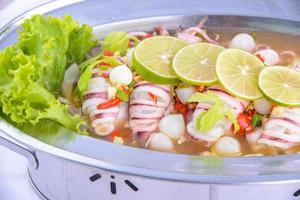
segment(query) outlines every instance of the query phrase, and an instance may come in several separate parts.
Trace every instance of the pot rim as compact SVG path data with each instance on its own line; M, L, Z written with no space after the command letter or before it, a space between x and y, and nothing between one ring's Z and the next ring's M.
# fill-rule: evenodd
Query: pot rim
M118 145L99 140L78 135L72 145L79 139L81 140L79 144L92 145L93 147L102 146L105 150L109 149L109 152L99 152L105 155L112 160L103 159L97 151L91 156L83 155L87 152L74 151L76 145L64 147L50 145L25 134L5 121L0 119L0 128L10 137L22 144L29 147L33 150L41 151L58 158L100 168L106 170L129 174L162 179L190 182L206 183L231 184L243 183L243 184L275 182L281 183L284 182L297 182L300 178L300 170L289 171L288 168L300 169L300 155L280 155L276 156L228 158L207 157L168 153L152 151L125 146ZM16 17L0 29L0 40L17 27L23 19L35 13L47 13L55 9L63 8L74 3L83 2L79 0L73 0L65 2L58 0L46 3L36 7ZM232 173L237 169L247 169L247 172L243 174ZM128 164L128 160L133 162ZM117 157L112 158L113 154Z

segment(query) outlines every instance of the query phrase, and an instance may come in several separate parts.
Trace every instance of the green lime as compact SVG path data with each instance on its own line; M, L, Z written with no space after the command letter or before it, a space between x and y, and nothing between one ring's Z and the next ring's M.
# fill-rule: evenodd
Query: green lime
M259 77L258 84L260 89L266 98L280 105L287 106L300 106L300 73L298 72L283 66L270 66L272 67L267 67L260 72Z
M157 37L152 37L144 40L138 44L134 51L133 58L133 65L136 71L146 80L156 83L162 84L175 83L179 81L172 67L172 62L175 55L178 51L187 45L186 42L178 38L170 36L155 36Z
M262 95L258 87L258 76L260 72L265 66L263 62L258 58L254 55L248 52L238 49L227 49L220 53L219 57L217 58L216 65L216 74L220 83L231 93L236 96L245 99L250 100L259 99Z
M215 67L217 58L220 53L226 49L221 46L216 45L207 43L196 43L198 44L193 44L185 47L178 51L173 61L173 68L179 79L190 84L195 85L209 85L213 84L217 82L217 78L215 74Z

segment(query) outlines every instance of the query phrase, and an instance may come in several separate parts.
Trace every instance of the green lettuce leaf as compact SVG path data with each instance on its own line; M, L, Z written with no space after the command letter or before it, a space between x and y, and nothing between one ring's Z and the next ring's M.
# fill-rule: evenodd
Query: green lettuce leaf
M91 63L87 66L82 74L79 79L77 85L77 92L80 97L82 97L82 93L88 88L89 79L90 80L92 76L92 72L93 68L97 65L99 61L93 61L95 62Z
M130 40L130 38L126 32L112 32L108 34L107 34L103 42L102 46L102 50L108 50L114 52L119 52L121 56L123 56L125 55L128 48L129 38Z
M118 89L117 88L116 97L117 97L123 101L124 102L128 102L129 100L129 93L128 95L125 91Z
M39 69L41 69L35 56L25 55L21 50L14 47L10 47L0 53L0 67L1 71L0 78L1 82L0 89L0 107L2 107L2 112L10 117L11 120L19 125L29 123L34 125L42 119L48 119L56 122L73 131L80 131L80 126L85 122L78 116L72 116L67 112L68 107L60 103L53 94L52 94L40 84L40 73Z
M196 129L202 132L207 132L214 128L215 124L219 121L225 118L222 110L223 108L223 106L219 104L217 104L215 105L207 111L204 112L199 115L196 120Z
M121 64L117 59L115 56L105 56L101 54L98 55L85 61L79 65L80 73L81 74L77 84L77 95L78 93L79 97L82 97L82 93L88 88L88 83L92 76L92 72L93 68L97 66L98 64L102 62L109 63L111 68L112 67L118 66ZM105 66L106 67L102 66L100 69L101 71L105 71L109 69L109 67Z
M70 42L69 48L67 54L68 58L68 62L69 64L76 63L81 63L86 57L87 52L93 47L97 44L97 40L93 40L93 36L92 29L90 26L84 24L80 27L78 27L71 32L69 39L69 44Z
M92 38L92 31L91 27L84 25L80 26L71 16L65 16L62 18L56 18L51 16L47 17L40 15L35 15L21 23L22 28L19 32L19 39L18 46L26 55L34 55L39 63L40 79L40 83L48 90L55 95L59 93L62 81L63 81L64 73L67 67L74 62L80 62L84 59L87 51L97 43Z
M192 95L188 100L188 102L201 102L213 104L211 108L208 110L201 113L196 119L196 130L200 131L201 132L207 132L214 128L217 122L226 118L231 122L233 123L234 127L234 132L237 132L240 128L237 120L233 112L221 98L214 93L209 91L205 93L197 93Z

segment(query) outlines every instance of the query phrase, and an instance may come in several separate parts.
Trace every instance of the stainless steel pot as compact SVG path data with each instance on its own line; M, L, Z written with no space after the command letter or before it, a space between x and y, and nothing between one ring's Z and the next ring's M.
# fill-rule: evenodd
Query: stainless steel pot
M89 137L77 135L64 129L49 137L42 137L40 133L38 139L24 133L7 123L4 119L0 119L0 144L28 158L28 173L33 186L43 199L62 200L69 199L73 200L114 199L155 199L170 200L185 199L218 200L229 199L234 200L238 199L249 200L270 199L287 200L300 198L300 155L288 155L261 157L229 158L220 158L179 155L152 151L117 145ZM168 28L174 29L180 25L188 26L197 23L201 15L210 14L210 19L206 26L215 28L278 32L300 35L300 18L296 12L300 5L294 1L290 1L289 7L294 4L292 8L282 7L279 2L254 0L250 2L234 1L233 7L230 0L192 2L162 1L150 1L144 2L129 0L121 3L115 0L109 2L99 1L56 1L36 8L16 18L0 30L1 37L0 49L16 41L16 28L22 19L34 13L48 13L54 15L70 14L80 21L95 26L95 33L100 37L110 30L146 30L160 23L167 24ZM274 9L278 15L274 16ZM296 7L295 13L291 12Z

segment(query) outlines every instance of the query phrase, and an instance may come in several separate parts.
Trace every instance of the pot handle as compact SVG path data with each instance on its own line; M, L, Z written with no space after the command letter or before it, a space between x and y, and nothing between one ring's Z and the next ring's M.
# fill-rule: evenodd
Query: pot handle
M34 152L30 150L25 146L16 141L11 138L0 129L0 145L1 145L23 156L27 158L30 164L36 169L38 168L38 161L35 155L35 152Z

